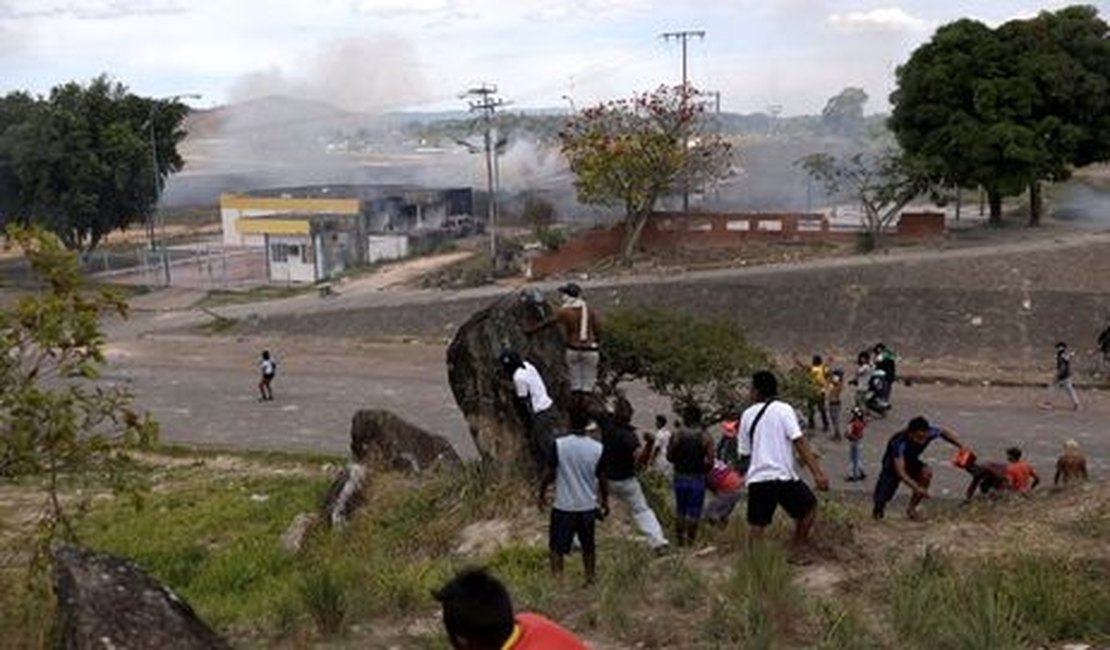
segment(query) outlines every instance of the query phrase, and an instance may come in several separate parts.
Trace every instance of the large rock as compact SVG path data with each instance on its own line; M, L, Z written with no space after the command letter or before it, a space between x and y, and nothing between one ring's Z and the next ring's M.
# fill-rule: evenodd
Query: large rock
M149 576L133 563L120 557L97 553L71 545L57 545L52 551L54 570L54 587L58 603L58 623L60 630L60 646L72 650L115 648L124 649L157 648L175 650L207 650L231 647L199 618L190 606L172 591Z
M444 438L426 431L404 420L390 411L378 409L358 410L353 417L351 429L351 453L354 461L368 467L398 469L406 471L421 472L438 463L456 465L461 462L456 452Z
M558 329L552 322L553 308L538 291L524 291L500 299L472 315L458 330L447 351L448 378L454 397L468 424L476 446L483 458L526 465L540 460L531 456L526 426L514 408L512 382L501 374L498 358L502 350L513 349L535 366L543 378L560 417L564 417L570 394L564 354L564 342Z

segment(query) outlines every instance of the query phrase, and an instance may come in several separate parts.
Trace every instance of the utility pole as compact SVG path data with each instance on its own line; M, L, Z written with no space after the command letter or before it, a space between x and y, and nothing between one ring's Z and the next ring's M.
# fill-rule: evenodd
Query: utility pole
M660 36L666 41L675 40L681 43L682 51L682 107L684 110L687 97L688 78L687 57L687 44L690 38L695 38L704 39L706 32L703 30L683 30L672 32L665 32ZM689 194L688 181L685 177L683 180L683 210L684 214L689 214ZM687 144L687 140L684 133L683 140L683 147L686 148Z
M480 113L484 123L484 148L486 167L488 198L487 203L487 226L490 236L490 249L491 263L496 269L496 242L495 231L497 212L497 200L494 179L494 159L495 151L492 134L493 126L493 119L497 108L506 103L502 99L495 97L497 90L496 85L484 83L464 92L460 97L468 99L470 111Z
M171 282L170 264L165 241L165 222L158 210L158 205L162 187L162 180L160 176L155 120L158 109L163 103L172 104L182 99L200 99L202 95L195 93L184 93L157 99L152 103L148 120L152 159L154 196L151 211L147 219L147 232L152 253L158 250L155 237L156 221L160 227L161 237L161 254L164 279L165 286L170 286Z

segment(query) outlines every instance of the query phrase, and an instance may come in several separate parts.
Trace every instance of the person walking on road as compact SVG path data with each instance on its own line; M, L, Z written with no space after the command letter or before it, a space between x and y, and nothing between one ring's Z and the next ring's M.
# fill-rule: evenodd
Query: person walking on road
M1053 381L1049 384L1046 399L1042 404L1042 408L1050 409L1054 407L1052 400L1056 390L1064 390L1072 404L1072 409L1078 411L1080 407L1080 403L1072 381L1071 359L1075 356L1065 342L1058 342L1056 346L1055 361L1056 368Z
M273 401L272 383L276 374L277 362L272 356L269 350L263 350L261 354L261 358L258 365L260 373L260 380L258 386L260 394L259 401Z

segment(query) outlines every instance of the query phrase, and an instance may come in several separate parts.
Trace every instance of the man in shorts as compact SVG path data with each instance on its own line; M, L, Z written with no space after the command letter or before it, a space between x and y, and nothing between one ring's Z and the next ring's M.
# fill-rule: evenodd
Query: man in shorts
M750 457L745 478L748 487L747 519L750 529L750 541L754 543L762 540L777 507L781 506L796 523L793 543L798 548L806 543L816 517L817 499L807 484L801 480L795 466L794 456L796 452L811 474L817 490L829 490L829 483L819 463L812 453L799 425L795 411L791 405L778 399L777 378L768 370L753 374L750 390L752 404L743 412L740 422L739 444L741 457Z
M929 496L928 490L932 477L932 470L919 458L933 440L940 438L964 451L966 447L953 432L944 428L932 426L924 417L919 416L910 420L906 428L896 433L889 439L882 460L882 466L873 495L873 518L877 520L884 518L886 505L892 500L900 484L905 483L913 492L907 510L907 517L916 520L920 518L917 508L921 502Z
M595 524L597 519L607 517L609 509L607 482L601 460L603 448L601 444L587 435L588 415L582 409L573 409L570 414L570 430L567 435L557 438L552 445L549 463L539 487L538 505L542 512L546 507L547 488L554 483L556 488L555 498L550 516L549 537L550 563L552 574L562 576L565 556L571 551L573 541L576 537L581 547L587 584L594 583L596 572Z

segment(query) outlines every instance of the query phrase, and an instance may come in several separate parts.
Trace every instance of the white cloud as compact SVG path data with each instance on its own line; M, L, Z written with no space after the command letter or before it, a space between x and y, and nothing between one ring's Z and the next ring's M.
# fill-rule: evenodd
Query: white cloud
M831 14L828 18L828 23L836 29L851 32L874 31L917 32L924 32L931 28L931 23L926 20L916 17L900 8L894 7L885 7L864 11Z
M69 17L94 20L111 19L139 15L155 15L178 14L188 12L188 7L179 0L85 0L79 1L40 0L28 1L10 2L0 3L0 19L29 19L49 17Z
M388 17L411 15L419 15L440 14L444 12L450 12L453 8L453 3L448 0L356 0L352 4L352 9L356 13Z

